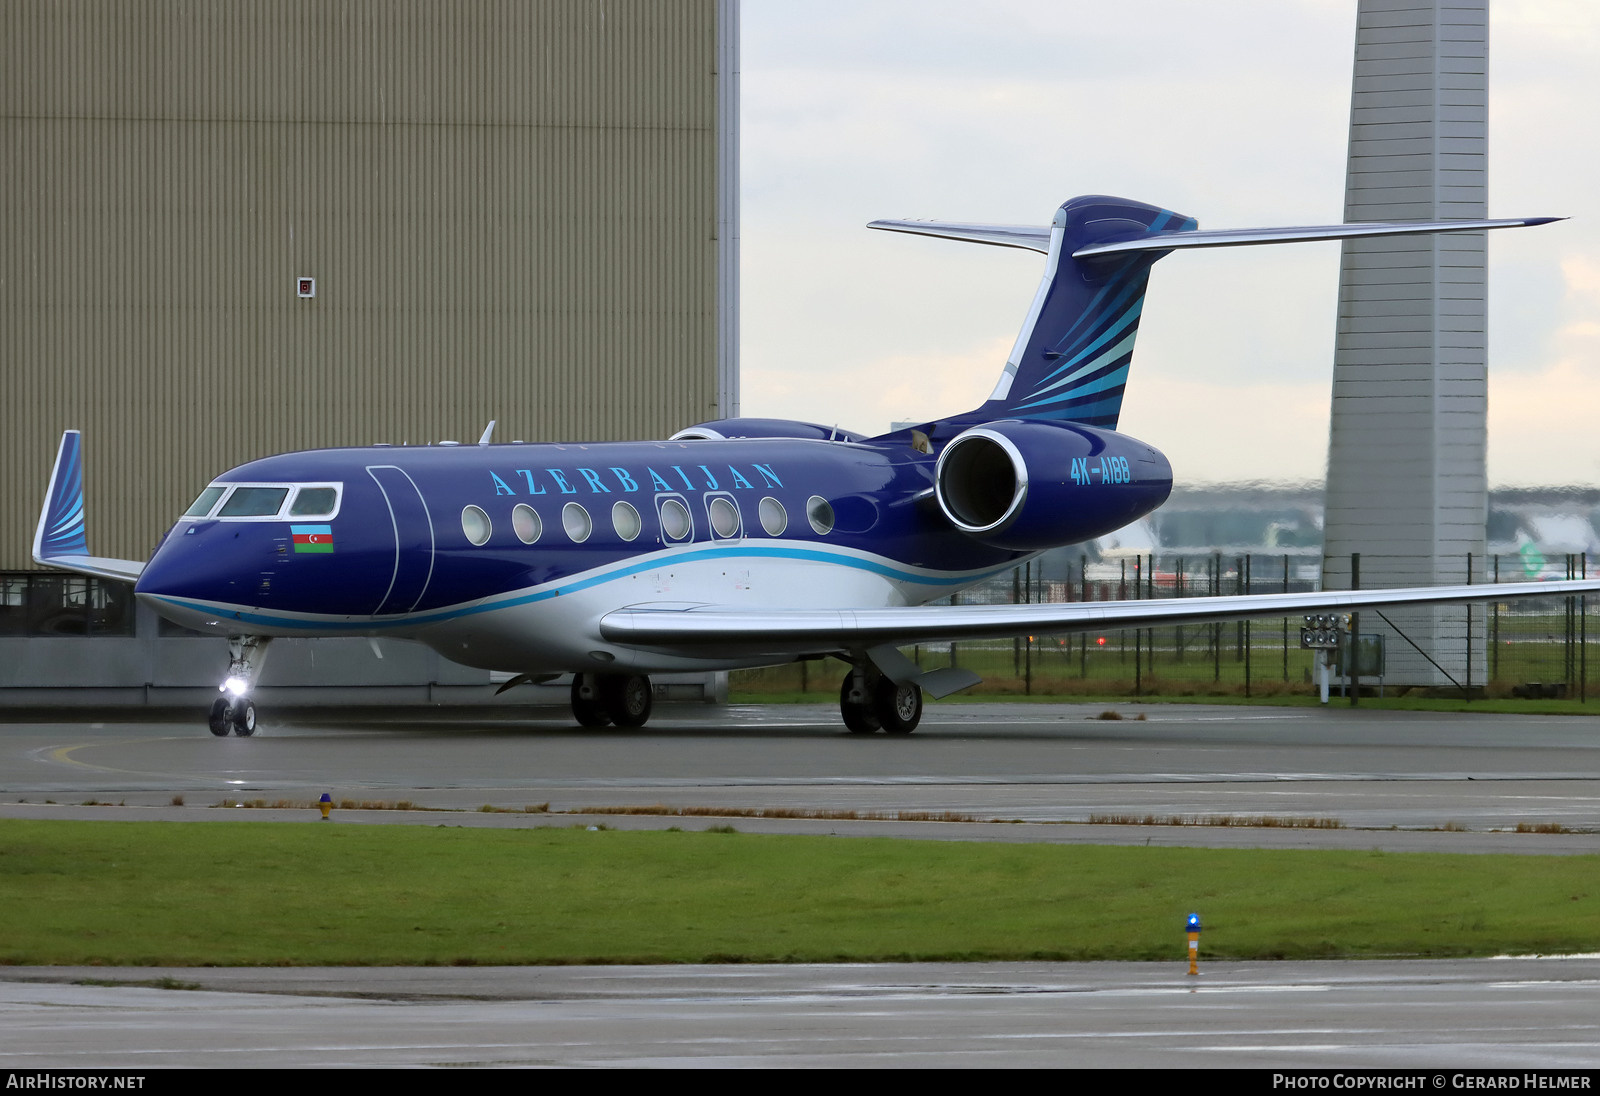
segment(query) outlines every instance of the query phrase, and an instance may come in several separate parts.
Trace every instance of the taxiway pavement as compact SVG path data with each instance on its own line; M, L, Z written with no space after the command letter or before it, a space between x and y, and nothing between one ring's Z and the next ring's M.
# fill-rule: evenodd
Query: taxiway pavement
M576 730L564 713L407 712L267 713L258 737L213 739L194 718L37 718L0 723L0 817L313 820L310 807L223 807L241 802L408 801L432 811L335 810L332 824L706 826L731 822L743 831L895 835L940 839L1582 854L1600 851L1600 723L1591 718L1119 704L1120 720L1101 719L1101 705L960 703L933 706L912 737L845 735L830 706L665 707L643 731ZM1191 979L1182 963L270 970L0 968L0 1065L125 1070L171 1066L1215 1066L1426 1069L1429 1087L1448 1087L1452 1069L1600 1069L1600 956L1465 961L1207 964ZM653 806L826 811L820 819L591 814L585 808ZM1336 820L1340 829L1125 824L1145 814ZM891 817L904 812L950 812L966 821L917 821ZM481 813L482 805L548 807L548 813ZM1568 832L1515 833L1518 824Z
M1482 1069L1577 1071L1600 1067L1600 957L1416 962L1206 963L1196 978L1181 964L1123 963L369 969L0 969L0 1066L130 1071L166 1067L844 1067L887 1068L1129 1067L1419 1070L1425 1087L1448 1088L1452 1071Z
M588 808L671 807L826 812L828 820L740 818L740 828L772 832L868 832L981 840L1075 841L1573 853L1600 851L1600 721L1591 718L1195 705L1118 705L1119 720L1102 720L1100 705L959 703L932 706L914 736L849 736L828 705L668 706L642 731L578 730L561 711L508 714L426 711L268 714L255 738L213 738L192 719L0 723L0 816L61 817L152 817L215 819L223 803L307 803L320 797L473 812L485 805L516 810L547 805L555 815L482 815L460 824L516 825L589 822ZM1320 819L1342 829L1121 825L1147 818ZM671 816L602 816L616 826L685 825ZM335 821L419 821L391 811L338 812ZM935 813L972 821L910 822L880 816ZM305 818L305 808L253 817ZM1516 833L1518 827L1570 832Z

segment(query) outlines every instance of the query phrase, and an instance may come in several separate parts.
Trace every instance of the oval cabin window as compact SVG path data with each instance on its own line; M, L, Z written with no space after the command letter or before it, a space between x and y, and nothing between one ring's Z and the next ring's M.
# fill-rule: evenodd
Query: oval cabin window
M691 517L687 508L679 499L667 498L661 502L659 510L664 538L670 542L680 541L689 537L692 532Z
M712 526L718 537L731 538L737 535L740 529L740 516L737 508L731 499L721 496L711 498L708 508L709 515Z
M775 537L781 535L786 531L787 523L787 516L785 508L779 501L771 497L764 497L759 504L759 517L764 530L770 535Z
M580 504L569 502L563 507L562 518L563 527L569 538L576 543L582 543L588 539L592 531L592 522L588 513Z
M535 510L527 504L518 504L512 510L512 524L514 532L523 543L530 544L537 542L542 533L542 521Z
M824 499L819 496L813 496L808 499L807 506L807 518L814 531L820 535L826 535L834 528L835 518L832 506Z
M637 510L630 504L624 501L618 501L612 507L612 518L614 529L622 540L631 542L637 538L642 528L641 518Z
M487 542L492 532L492 525L489 517L484 510L474 505L468 505L463 510L461 516L462 529L469 542L476 546L481 546Z

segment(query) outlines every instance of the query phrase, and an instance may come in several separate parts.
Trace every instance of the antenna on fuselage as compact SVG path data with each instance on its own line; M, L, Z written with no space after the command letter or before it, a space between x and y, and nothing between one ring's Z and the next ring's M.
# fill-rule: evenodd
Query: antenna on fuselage
M482 434L477 444L480 446L486 446L490 444L490 440L495 427L497 420L490 420Z

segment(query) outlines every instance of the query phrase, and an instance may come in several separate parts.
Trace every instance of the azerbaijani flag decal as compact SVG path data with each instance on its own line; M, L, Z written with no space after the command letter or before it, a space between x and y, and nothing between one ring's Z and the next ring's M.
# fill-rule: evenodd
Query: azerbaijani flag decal
M295 553L333 553L334 547L331 525L325 524L319 525L291 525Z

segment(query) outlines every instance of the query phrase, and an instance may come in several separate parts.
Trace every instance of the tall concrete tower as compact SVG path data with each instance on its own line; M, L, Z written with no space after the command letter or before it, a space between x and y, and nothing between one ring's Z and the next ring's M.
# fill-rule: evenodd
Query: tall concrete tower
M1341 268L1324 541L1324 588L1349 588L1352 553L1360 553L1360 585L1371 587L1468 582L1482 582L1486 533L1486 256L1483 232L1345 241ZM1345 221L1486 218L1488 0L1359 0L1345 202ZM1389 619L1458 681L1484 681L1482 608L1450 607L1389 612ZM1449 679L1371 612L1361 618L1361 631L1386 633L1387 679L1393 684L1446 685Z

